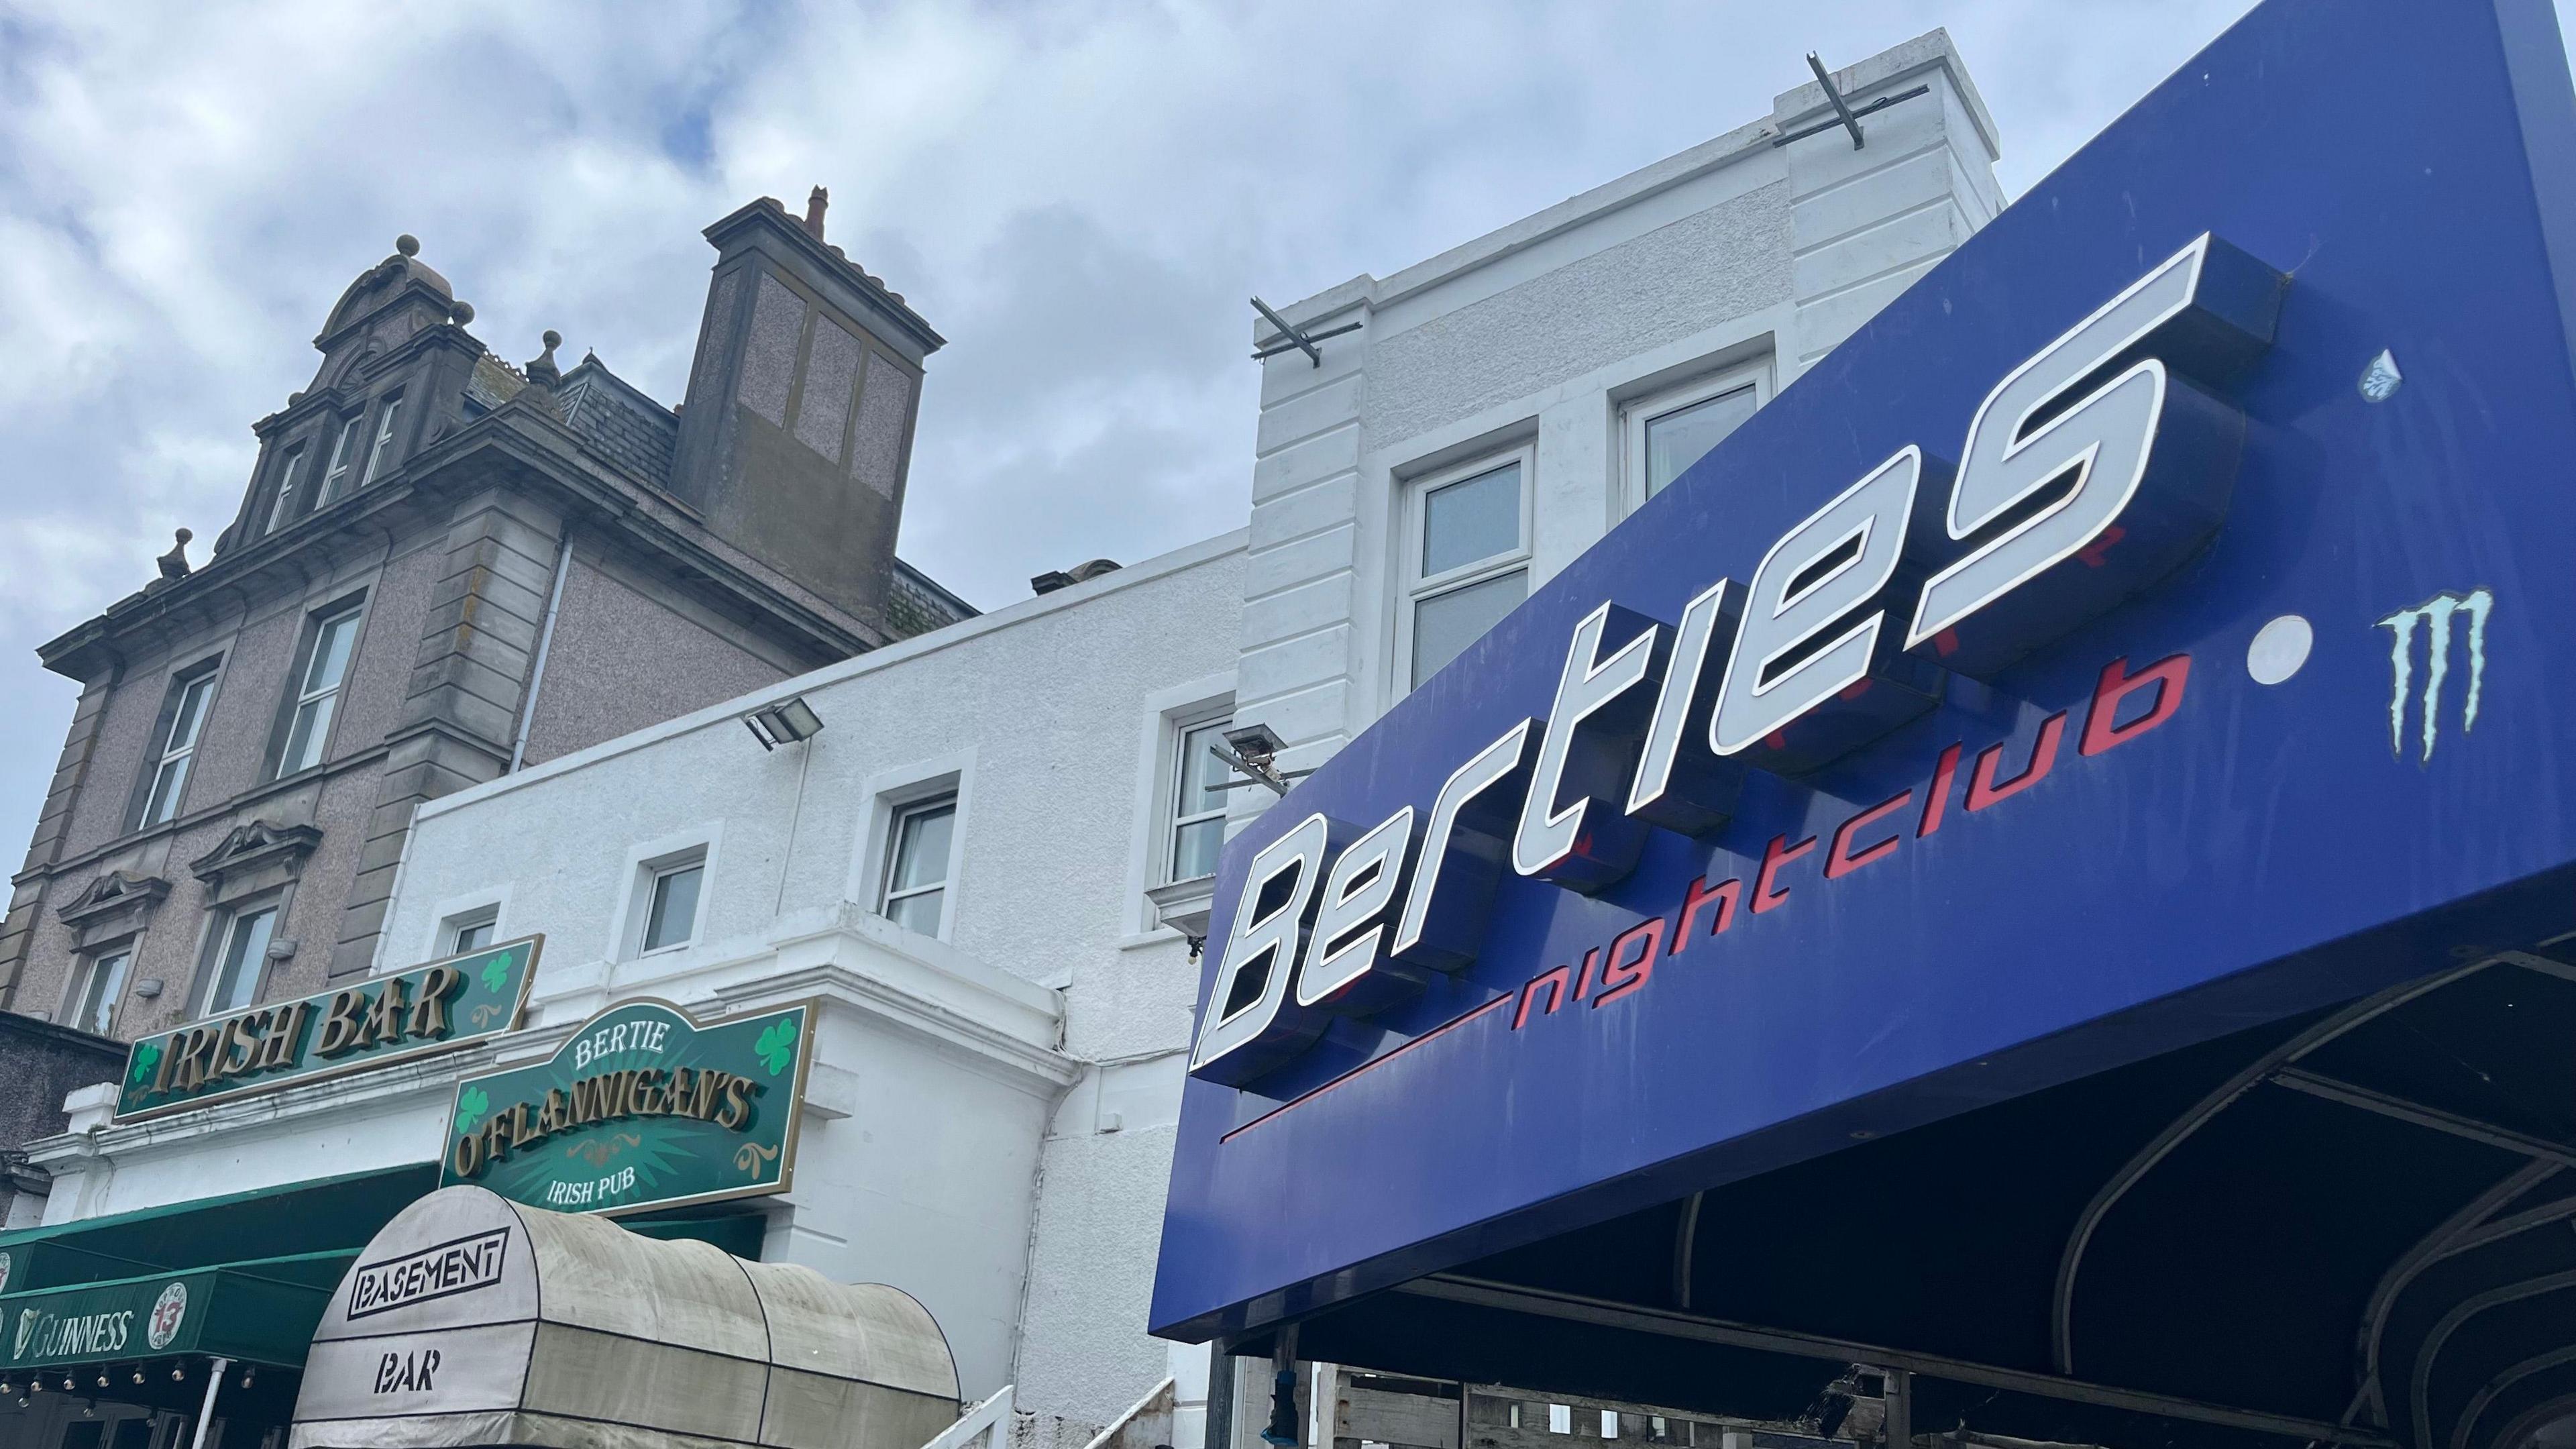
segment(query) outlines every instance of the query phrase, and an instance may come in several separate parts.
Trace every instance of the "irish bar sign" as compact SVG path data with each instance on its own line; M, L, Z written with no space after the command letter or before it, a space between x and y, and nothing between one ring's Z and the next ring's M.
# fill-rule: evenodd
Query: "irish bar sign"
M131 1044L116 1115L120 1121L138 1120L456 1048L512 1030L518 1025L543 938L534 936L287 1002L260 1005L186 1025Z
M518 1202L559 1211L619 1214L784 1191L792 1185L798 1111L811 1052L815 1007L812 1002L702 1025L668 1003L640 999L611 1008L582 1025L547 1061L459 1080L443 1160L440 1186L474 1183Z

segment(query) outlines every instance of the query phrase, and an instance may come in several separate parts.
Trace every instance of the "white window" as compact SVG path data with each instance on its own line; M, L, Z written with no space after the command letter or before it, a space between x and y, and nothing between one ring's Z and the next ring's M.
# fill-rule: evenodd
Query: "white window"
M379 411L377 427L359 486L363 488L380 477L392 450L396 424L402 408L403 396L397 392L386 398Z
M214 937L215 956L200 1014L215 1015L249 1006L258 999L276 923L277 906L274 902L236 908L225 918Z
M1229 792L1222 787L1233 773L1209 748L1220 743L1232 719L1222 717L1178 725L1178 743L1172 771L1174 790L1167 832L1163 884L1213 876L1224 837Z
M275 498L265 530L274 531L292 519L307 451L301 444L287 451L281 463Z
M131 960L131 948L119 947L95 956L89 961L67 1023L78 1029L102 1035L110 1033L117 1007L122 997Z
M492 905L446 918L441 927L444 949L442 954L459 955L480 950L492 943L497 927L498 905Z
M314 505L317 509L331 503L344 494L359 438L362 415L352 414L342 419L331 452L329 462Z
M302 673L276 775L281 777L319 764L324 754L337 702L357 636L361 610L353 608L322 619L315 625L313 638Z
M1503 460L1488 459L1425 479L1409 487L1406 600L1399 624L1399 682L1408 688L1419 686L1497 623L1527 596L1529 585L1529 501L1530 449Z
M1618 1438L1620 1420L1617 1411L1605 1409L1600 1411L1600 1434L1605 1440Z
M1622 412L1628 508L1633 509L1662 491L1751 416L1764 401L1764 370L1758 367L1734 369L1628 404Z
M646 900L639 951L644 953L684 946L695 940L705 866L703 855L653 868Z
M1572 1413L1571 1406L1557 1403L1548 1404L1548 1428L1550 1433L1563 1435L1572 1434Z
M891 827L886 878L881 894L880 913L903 928L929 937L940 935L948 886L957 809L955 796L944 796L903 807L895 816Z
M151 782L148 786L134 827L139 829L169 821L178 812L214 682L213 666L209 665L192 676L172 683L172 700L151 767Z

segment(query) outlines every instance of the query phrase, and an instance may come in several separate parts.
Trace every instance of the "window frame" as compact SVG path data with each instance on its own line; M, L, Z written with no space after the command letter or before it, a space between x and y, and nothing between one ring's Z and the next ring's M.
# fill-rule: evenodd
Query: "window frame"
M169 672L162 705L126 817L128 832L142 831L174 820L181 813L189 783L194 777L194 756L215 701L223 656L219 652ZM194 719L195 728L185 746L174 749L171 743L180 720L180 705L202 685L203 690ZM182 765L180 778L168 798L166 811L156 814L160 776L176 760Z
M1681 382L1619 401L1618 410L1621 457L1620 494L1623 518L1641 508L1649 498L1646 488L1646 428L1652 420L1749 387L1754 393L1754 411L1757 415L1774 397L1768 357L1692 375Z
M366 419L365 409L340 415L322 476L316 488L310 512L320 511L348 495L337 486L348 476L354 462L353 448Z
M1526 575L1534 566L1536 475L1536 443L1531 439L1509 448L1481 452L1468 460L1401 479L1401 528L1394 647L1391 654L1392 698L1402 698L1427 681L1412 677L1417 614L1424 603L1519 570ZM1518 543L1515 548L1429 575L1421 572L1431 494L1476 479L1516 464L1520 467ZM1525 583L1524 600L1535 586Z
M273 782L329 763L331 743L344 714L337 706L357 663L363 637L367 608L367 596L362 592L309 611L275 725L266 778ZM353 637L339 677L326 690L316 691L308 687L314 664L322 655L323 631L345 619L349 621ZM289 756L294 743L296 722L307 706L330 700L329 714L318 729L307 736L312 758L301 765L290 765Z
M702 933L706 887L706 864L703 853L692 852L658 865L648 866L647 878L642 882L636 956L640 957L684 949L696 943ZM665 886L682 875L695 875L696 885L690 899L685 934L658 942L652 939L656 910L664 900Z
M439 931L442 948L433 953L438 958L458 956L485 949L498 938L500 905L496 902L450 915L440 920ZM463 938L469 931L484 931L484 941L474 945L465 944Z
M63 1023L100 1036L111 1035L131 973L137 943L130 938L85 950L79 958L81 964L63 1008ZM111 962L120 963L112 988L98 1005L104 1008L106 1020L95 1027L89 1021L93 995L100 988L99 973Z
M199 1020L242 1009L259 1002L267 984L271 948L282 938L278 929L284 925L288 900L283 891L247 897L211 912L193 999ZM218 989L224 982L225 962L243 919L263 914L270 918L270 929L255 961L244 964L253 974L248 996L240 1005L216 1005Z
M1234 709L1231 697L1222 702L1164 716L1162 757L1169 763L1158 791L1155 824L1157 850L1150 875L1153 885L1160 886L1211 878L1213 874L1184 877L1176 875L1181 830L1187 826L1212 820L1220 824L1220 843L1223 837L1222 824L1231 814L1231 792L1227 792L1213 809L1185 816L1181 806L1188 773L1187 742L1192 732L1214 726L1222 728L1233 723ZM1229 778L1235 772L1219 763Z
M293 521L296 515L294 507L296 490L309 454L312 440L299 440L284 449L278 467L278 476L264 533L274 533Z
M604 935L610 958L619 963L673 956L703 943L714 902L712 892L721 851L722 821L712 819L630 846L626 853L625 881ZM660 876L694 865L703 870L689 937L648 950L643 948L655 883ZM447 902L444 913L454 916L483 896Z
M956 882L959 846L962 839L962 804L960 792L950 787L893 806L885 831L884 861L873 910L879 916L912 933L946 941L952 920L951 898ZM947 858L941 862L941 875L935 883L904 888L899 891L893 884L903 862L904 831L911 822L945 809L951 818ZM935 892L940 896L938 915L932 932L919 932L894 920L892 911L897 899L909 900Z
M403 390L395 388L376 403L373 414L375 421L367 447L367 456L353 491L362 491L383 476L385 462L395 443L395 430L400 420L405 397Z

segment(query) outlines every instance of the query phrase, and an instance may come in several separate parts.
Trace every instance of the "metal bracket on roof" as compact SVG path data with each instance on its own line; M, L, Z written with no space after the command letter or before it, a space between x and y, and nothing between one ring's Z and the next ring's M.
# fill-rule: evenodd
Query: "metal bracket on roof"
M1805 58L1836 114L1835 118L1800 130L1775 137L1771 143L1775 148L1839 127L1848 128L1854 150L1862 149L1865 141L1859 119L1903 101L1930 93L1928 84L1880 98L1855 109L1837 89L1817 54L1811 51Z
M1321 353L1314 343L1357 330L1364 324L1357 322L1315 333L1307 333L1292 325L1255 295L1249 301L1271 325L1278 329L1279 335L1257 345L1257 350L1250 356L1255 360L1262 360L1292 350L1302 350L1309 356L1314 367L1321 368Z

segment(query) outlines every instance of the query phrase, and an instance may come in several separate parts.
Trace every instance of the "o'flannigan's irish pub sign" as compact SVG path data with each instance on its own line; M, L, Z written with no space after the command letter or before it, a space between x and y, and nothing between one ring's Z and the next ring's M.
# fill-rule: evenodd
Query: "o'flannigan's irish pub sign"
M544 938L534 936L287 1002L252 1007L137 1040L130 1047L116 1114L120 1122L143 1119L464 1046L517 1028Z
M668 1003L640 999L609 1008L580 1027L545 1061L459 1080L442 1162L441 1186L474 1183L515 1201L559 1211L617 1214L785 1191L792 1185L798 1118L811 1051L815 1007L812 1002L702 1025Z

